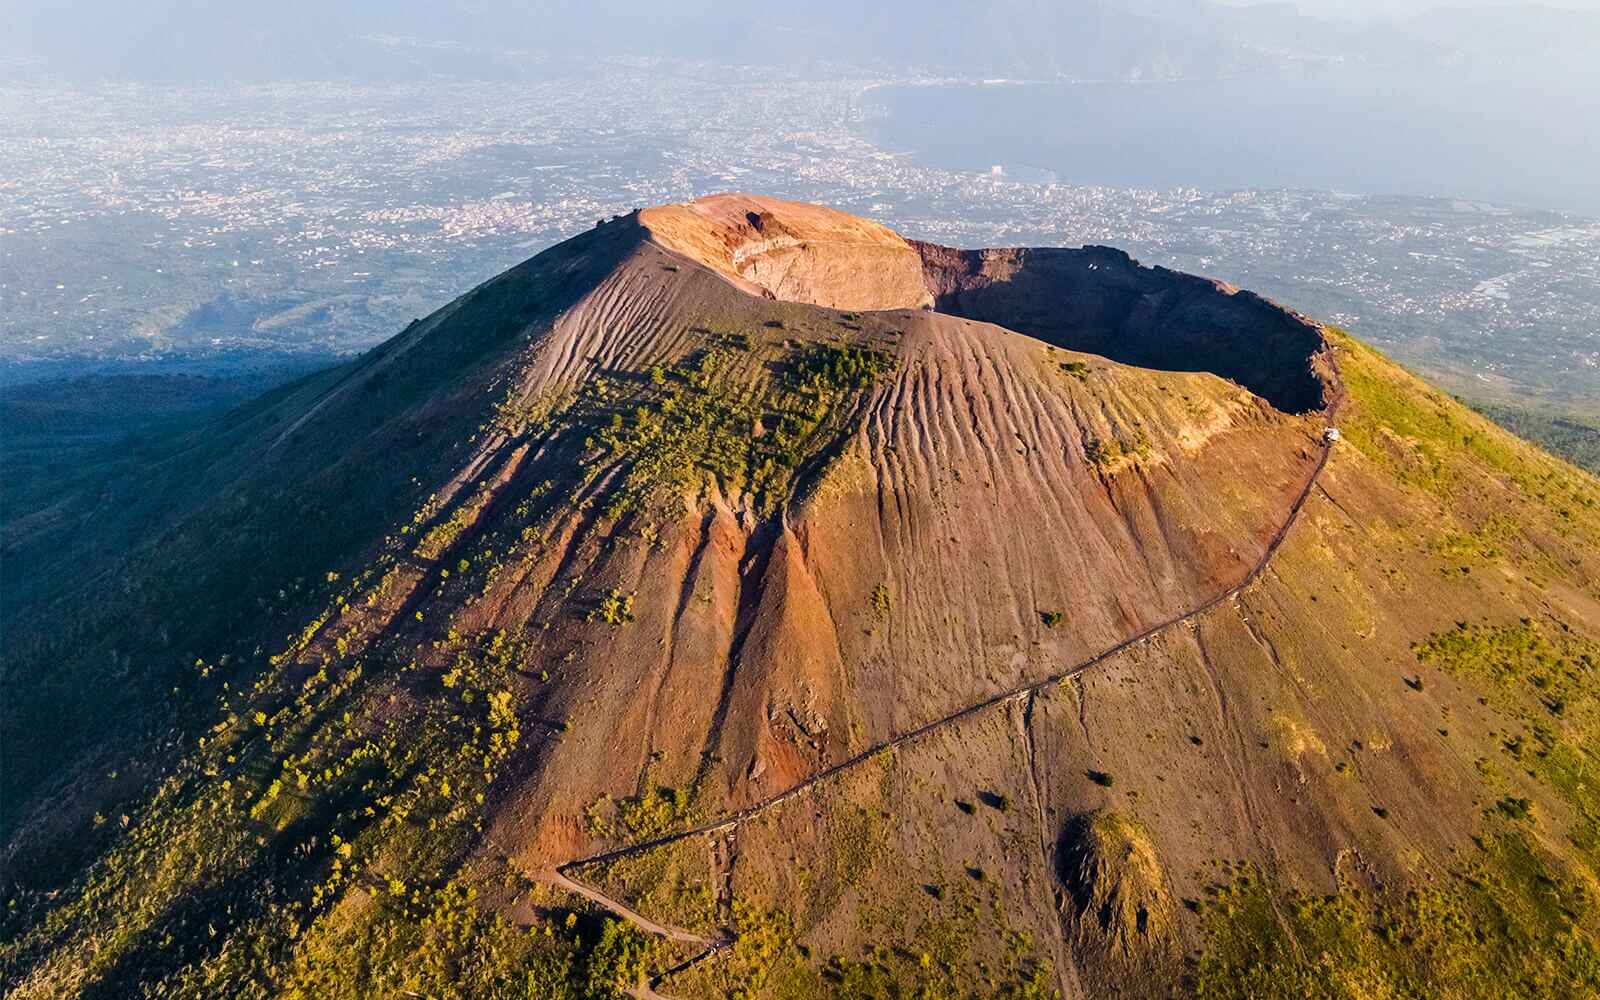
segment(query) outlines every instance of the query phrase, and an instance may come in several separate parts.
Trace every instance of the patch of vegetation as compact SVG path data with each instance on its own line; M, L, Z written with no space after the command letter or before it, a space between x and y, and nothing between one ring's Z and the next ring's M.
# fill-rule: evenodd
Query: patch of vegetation
M833 909L849 892L862 890L869 885L875 867L882 858L885 850L885 814L879 809L843 800L830 804L818 826L818 838L829 847L817 855L817 867L806 874L804 902L794 910L801 926L807 926Z
M733 904L735 943L725 971L728 983L734 985L729 995L733 997L753 997L767 995L795 997L814 996L817 977L805 962L797 946L796 931L792 917L784 910L762 910L736 899Z
M817 345L802 354L796 367L793 383L797 391L819 397L841 393L865 390L875 384L878 379L893 368L892 359L882 352L862 347L833 345Z
M1517 535L1517 527L1513 519L1505 516L1495 516L1488 519L1483 525L1472 531L1448 531L1430 540L1429 548L1452 565L1470 561L1484 562L1501 556L1506 543Z
M482 807L507 759L523 744L515 676L523 644L502 631L469 639L451 633L435 645L444 667L347 658L304 662L284 657L254 684L224 692L216 720L150 798L131 806L97 863L60 900L16 907L0 953L0 977L33 984L21 996L113 989L137 984L164 996L263 995L269 982L293 997L392 995L407 989L440 997L509 994L516 982L586 967L588 950L578 939L535 941L488 916L475 900L482 874L464 868L468 847L482 831ZM572 996L586 995L575 977Z
M783 909L768 910L739 901L734 902L736 945L726 960L689 976L668 980L664 991L680 995L807 1000L826 997L841 1000L907 1000L914 998L1001 997L1029 1000L1059 999L1051 963L1035 959L1029 935L1010 930L998 900L980 903L980 894L991 890L974 886L930 887L925 895L934 901L934 912L921 915L912 927L903 918L870 906L860 914L860 929L871 940L852 955L834 954L820 960L800 941L800 928ZM973 958L974 938L997 936L995 962Z
M1570 875L1521 835L1513 832L1487 839L1475 857L1458 866L1443 879L1401 892L1372 895L1348 887L1331 896L1311 896L1273 886L1255 871L1244 871L1229 884L1212 889L1201 908L1205 945L1194 971L1193 992L1198 997L1261 1000L1315 998L1358 1000L1369 997L1423 998L1437 996L1440 985L1449 984L1450 996L1494 1000L1506 997L1584 996L1600 990L1600 911L1589 884Z
M413 553L420 559L431 560L439 558L444 552L448 551L477 520L493 496L485 489L464 500L447 519L428 531L419 542Z
M1436 665L1448 672L1487 679L1503 689L1515 689L1525 684L1545 693L1567 696L1584 696L1596 670L1596 644L1582 641L1563 630L1554 643L1546 638L1544 629L1531 618L1524 618L1515 624L1503 626L1473 625L1463 622L1412 646L1419 661Z
M1116 437L1108 439L1092 439L1086 442L1085 449L1086 459L1099 470L1109 473L1114 472L1125 465L1149 454L1152 446L1143 431L1136 431L1132 437L1126 440Z
M881 583L874 588L869 600L870 608L874 618L880 621L886 620L892 608L892 595L885 584Z
M587 957L586 979L587 996L594 998L621 998L627 995L645 978L656 944L628 925L608 918L604 923L600 938Z
M587 616L590 621L598 620L610 625L617 626L633 622L634 618L632 610L635 594L631 592L625 593L617 588L611 588L600 602Z
M1549 786L1571 806L1574 817L1567 836L1600 873L1600 782L1593 776L1600 771L1600 694L1595 687L1600 675L1600 644L1577 635L1565 627L1525 618L1511 625L1470 625L1464 622L1413 645L1418 660L1455 675L1486 681L1497 698L1497 708L1519 722L1523 731L1505 736L1501 747L1525 771Z
M1469 400L1465 404L1507 430L1592 473L1600 474L1600 418Z
M308 1000L337 1000L376 996L425 996L447 1000L464 1000L489 996L531 1000L616 1000L639 981L658 946L624 923L567 912L564 919L553 913L540 933L531 934L480 908L474 890L453 883L439 890L397 895L386 891L373 911L363 914L353 926L333 934L332 928L314 928L294 955L277 995Z
M880 937L861 947L857 957L834 954L821 966L822 996L845 998L1002 997L1020 1000L1060 1000L1054 970L1050 961L1037 959L1031 935L1011 929L992 883L981 885L974 883L943 893L934 913L924 916L913 930L882 914L866 920L865 928L880 930ZM993 936L997 952L988 960L972 954L979 939Z
M1512 796L1504 796L1496 802L1495 806L1497 810L1507 817L1514 820L1526 820L1532 815L1533 807L1531 800Z
M794 350L771 366L770 376L742 361L748 347L731 346L726 339L671 366L652 368L649 379L632 384L604 377L591 380L572 415L590 429L587 464L592 471L613 464L624 468L621 483L611 491L604 510L611 516L666 501L711 480L726 494L748 493L763 512L770 513L789 496L802 464L847 432L853 399L892 366L888 355L856 347L823 345Z
M691 796L686 789L658 786L645 793L620 799L604 796L586 808L585 818L591 833L599 836L632 840L646 840L664 835L689 824L694 818Z
M1043 625L1048 628L1057 628L1064 620L1064 613L1060 611L1039 611L1039 616Z

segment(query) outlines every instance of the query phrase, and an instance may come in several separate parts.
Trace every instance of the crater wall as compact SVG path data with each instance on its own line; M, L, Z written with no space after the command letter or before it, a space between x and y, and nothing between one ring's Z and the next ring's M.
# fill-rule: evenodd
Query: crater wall
M713 270L746 292L766 298L848 310L926 309L1001 326L1067 349L1096 354L1128 365L1172 371L1208 372L1242 385L1286 413L1306 413L1326 405L1325 380L1317 359L1326 348L1320 327L1260 296L1212 280L1139 263L1123 252L1109 247L963 250L908 240L880 224L831 209L751 195L727 194L642 211L639 221L656 243Z
M939 312L999 325L1067 349L1098 354L1120 363L1165 370L1210 372L1244 386L1285 412L1304 413L1324 406L1325 386L1315 364L1325 345L1318 326L1257 295L1214 281L1163 268L1142 266L1124 252L1108 247L1024 249L957 250L926 243L914 243L923 260L925 280Z

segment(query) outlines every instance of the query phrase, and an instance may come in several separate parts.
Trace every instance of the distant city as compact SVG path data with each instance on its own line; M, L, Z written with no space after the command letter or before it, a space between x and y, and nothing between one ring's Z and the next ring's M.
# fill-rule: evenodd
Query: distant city
M959 245L1104 243L1121 247L1145 262L1204 273L1270 295L1328 322L1345 326L1463 395L1600 412L1600 222L1578 216L1434 198L1369 197L1300 190L1143 190L1069 184L1009 162L970 172L940 169L876 143L874 87L936 82L883 76L820 81L770 70L636 60L583 77L531 82L375 85L288 84L206 90L120 85L10 85L0 90L5 167L0 172L0 360L7 382L125 367L222 372L281 360L357 353L517 261L616 213L722 190L748 190L821 202L881 220L908 235Z

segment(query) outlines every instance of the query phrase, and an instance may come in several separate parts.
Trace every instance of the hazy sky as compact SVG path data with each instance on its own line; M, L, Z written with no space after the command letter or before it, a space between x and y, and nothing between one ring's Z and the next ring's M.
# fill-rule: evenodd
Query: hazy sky
M1496 11L1463 11L1383 26L1312 19L1319 15L1405 17L1441 4L1484 7L1484 0L1297 0L1313 18L1295 19L1280 0L1227 0L1260 8L1219 15L1207 0L872 0L810 0L800 5L728 5L715 0L280 0L267 4L179 0L0 0L0 76L32 72L66 78L209 82L279 79L521 78L550 66L587 66L604 57L639 55L812 66L933 69L949 75L1092 79L1206 78L1281 65L1281 53L1392 66L1447 65L1459 75L1468 64L1490 64L1549 75L1593 74L1600 45L1600 0L1554 0L1583 10L1534 16L1533 0L1503 0Z
M1600 12L1600 0L1500 0L1294 0L1296 7L1308 14L1326 16L1403 16L1443 7L1501 7L1538 6ZM1240 6L1253 5L1261 0L1216 0L1220 2Z

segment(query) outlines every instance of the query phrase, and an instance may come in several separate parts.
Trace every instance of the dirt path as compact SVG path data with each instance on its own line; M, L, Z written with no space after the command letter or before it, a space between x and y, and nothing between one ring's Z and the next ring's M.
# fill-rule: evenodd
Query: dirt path
M694 836L725 830L795 798L819 784L875 758L1000 705L1026 697L1084 673L1174 627L1184 625L1237 596L1258 579L1286 537L1327 462L1331 448L1326 448L1312 475L1292 506L1287 520L1272 539L1262 557L1241 582L1185 614L1153 626L1122 641L1087 660L1038 680L1001 692L908 731L827 768L781 792L717 819L691 828L588 857L572 860L559 867L564 872L577 866L626 858Z
M539 880L584 897L624 919L646 933L673 941L696 946L709 950L726 944L724 940L714 940L683 929L657 923L598 890L569 878L559 870L550 870L537 875Z
M1325 441L1317 462L1258 561L1238 583L1186 613L1153 626L1077 664L1039 680L1014 687L915 728L827 768L781 792L717 819L677 832L564 863L540 878L550 883L578 893L651 934L682 942L703 945L706 950L679 968L695 963L732 943L731 937L718 943L683 930L656 924L623 904L568 877L567 872L580 866L626 858L686 839L728 829L799 796L827 780L864 763L1000 705L1031 698L1040 691L1076 677L1173 628L1185 625L1238 596L1260 578L1282 545L1317 485L1333 453L1334 441ZM1328 425L1333 426L1344 399L1343 385L1334 374L1335 395L1325 410ZM656 996L648 983L642 985L650 997ZM658 983L665 973L651 980Z
M655 991L655 987L669 976L687 969L731 946L733 942L731 935L711 939L684 929L656 922L621 902L592 887L571 878L559 871L553 869L537 874L536 879L589 900L645 933L679 943L695 946L701 949L691 957L661 972L647 973L638 984L625 992L639 1000L673 1000Z

